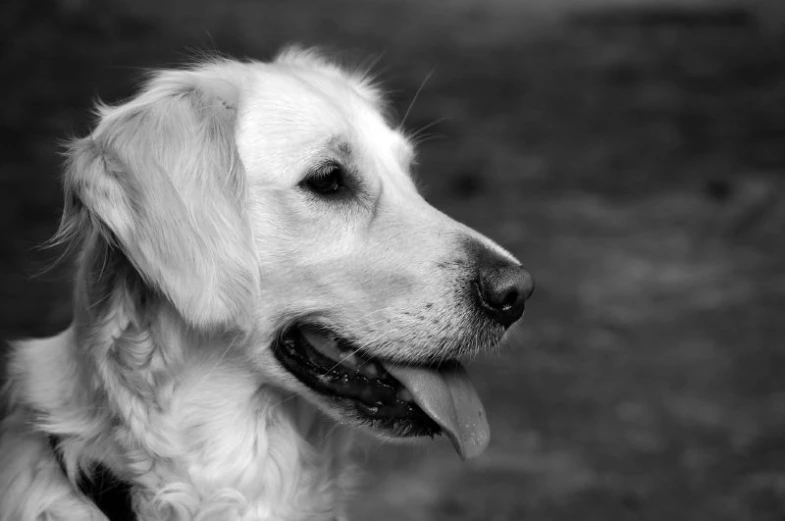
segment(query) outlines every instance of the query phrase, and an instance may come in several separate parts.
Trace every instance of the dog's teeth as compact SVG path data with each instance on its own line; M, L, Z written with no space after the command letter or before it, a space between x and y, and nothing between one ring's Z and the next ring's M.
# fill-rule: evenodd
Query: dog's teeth
M397 398L400 400L409 402L413 401L413 397L408 389L404 388L402 388L398 390L397 394Z
M379 370L374 362L368 362L361 368L361 372L367 376L371 378L376 378L379 374Z
M309 327L303 327L301 331L303 335L309 344L324 355L338 362L342 361L343 356L341 353L340 347L335 337L317 329Z
M346 366L354 368L356 368L358 364L358 362L357 358L353 353L347 356L343 356L342 359L341 363Z
M336 380L337 379L335 374L333 373L328 373L324 374L317 374L315 375L318 380L324 384L334 384Z

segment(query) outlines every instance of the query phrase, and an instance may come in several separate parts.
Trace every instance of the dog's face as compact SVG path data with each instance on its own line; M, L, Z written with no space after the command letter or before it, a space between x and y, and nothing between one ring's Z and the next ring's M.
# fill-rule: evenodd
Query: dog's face
M240 326L249 329L256 341L248 346L248 360L266 380L304 396L337 420L368 426L382 436L398 438L446 432L462 455L473 456L487 444L487 425L478 399L457 359L498 343L507 327L522 315L524 302L533 290L531 278L511 255L485 237L440 213L421 197L410 175L414 152L408 140L383 117L378 92L361 77L347 73L309 53L287 52L273 64L221 62L196 70L162 75L135 102L106 113L87 148L93 155L81 161L75 152L69 178L78 197L116 237L137 269L170 299L187 321L201 328ZM82 174L97 163L103 167L100 176Z

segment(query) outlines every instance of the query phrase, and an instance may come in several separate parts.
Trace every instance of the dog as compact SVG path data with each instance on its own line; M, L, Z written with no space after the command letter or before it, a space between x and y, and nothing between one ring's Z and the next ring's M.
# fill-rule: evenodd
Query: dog
M65 208L56 241L70 245L76 255L72 324L55 337L15 342L10 351L0 446L0 521L111 520L344 520L354 472L352 434L361 429L389 441L410 441L444 434L463 458L478 456L489 442L489 429L483 407L460 360L493 347L521 316L534 287L532 277L511 254L486 237L439 212L421 197L410 174L415 157L411 140L391 123L380 89L366 73L345 67L313 50L286 48L271 63L214 58L183 69L157 71L134 98L117 106L98 106L95 130L69 144L64 179Z

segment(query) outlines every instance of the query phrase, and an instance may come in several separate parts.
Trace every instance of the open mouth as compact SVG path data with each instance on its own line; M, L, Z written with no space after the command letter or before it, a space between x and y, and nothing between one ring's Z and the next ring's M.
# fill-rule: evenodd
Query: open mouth
M443 433L449 437L461 457L466 458L475 456L483 451L489 440L489 430L483 407L465 370L457 361L448 360L435 367L424 367L403 365L371 357L348 341L319 325L304 324L292 326L285 330L274 347L274 353L283 366L309 388L330 399L339 407L361 423L392 437L432 436Z

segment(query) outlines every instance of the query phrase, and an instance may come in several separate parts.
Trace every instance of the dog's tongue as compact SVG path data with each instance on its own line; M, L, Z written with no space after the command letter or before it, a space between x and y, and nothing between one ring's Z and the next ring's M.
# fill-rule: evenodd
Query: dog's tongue
M385 363L384 368L405 387L409 390L418 406L438 424L448 436L462 459L472 458L482 453L488 444L490 437L490 431L483 406L465 369L459 363L435 370Z

